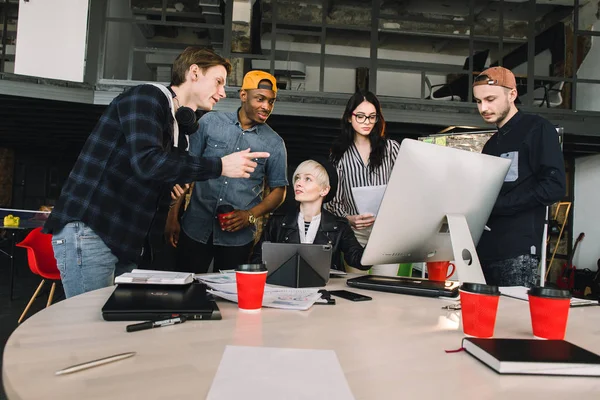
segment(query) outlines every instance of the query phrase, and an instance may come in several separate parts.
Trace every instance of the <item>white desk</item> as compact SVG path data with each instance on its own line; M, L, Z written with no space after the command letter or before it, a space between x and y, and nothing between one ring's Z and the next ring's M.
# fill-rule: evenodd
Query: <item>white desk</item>
M187 399L205 399L226 345L241 345L335 350L355 399L511 399L594 399L600 394L600 379L537 376L501 376L489 369L466 353L445 354L444 349L459 349L463 337L457 313L440 309L449 302L438 299L355 290L373 296L373 301L355 303L338 298L336 306L316 305L306 312L268 309L254 315L239 313L235 304L222 301L218 302L224 318L220 321L191 321L184 324L131 333L125 333L126 322L107 322L102 319L100 309L114 288L105 288L63 301L41 311L29 319L12 334L5 347L3 365L3 381L9 399ZM600 354L600 307L571 308L567 336L567 340ZM527 302L501 297L495 336L532 338ZM136 357L65 376L54 377L55 370L93 359L129 351L137 351ZM345 288L345 279L332 279L332 287Z

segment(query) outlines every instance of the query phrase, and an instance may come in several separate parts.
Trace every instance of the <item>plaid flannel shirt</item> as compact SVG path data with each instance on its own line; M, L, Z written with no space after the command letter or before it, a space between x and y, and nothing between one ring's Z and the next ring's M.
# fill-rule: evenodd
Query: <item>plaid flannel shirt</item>
M150 236L161 235L170 198L170 190L175 183L184 183L215 178L221 175L222 166L221 159L196 157L173 149L173 119L167 97L153 85L140 85L127 90L112 101L88 138L63 188L57 203L44 228L45 233L59 232L68 222L81 221L94 230L120 261L129 262L139 262L146 238Z

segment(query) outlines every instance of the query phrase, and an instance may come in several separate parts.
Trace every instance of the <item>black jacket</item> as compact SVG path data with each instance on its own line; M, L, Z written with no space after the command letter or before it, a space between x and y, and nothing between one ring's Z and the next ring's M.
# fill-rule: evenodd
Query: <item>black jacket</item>
M526 114L519 111L487 141L481 153L510 159L512 163L487 223L491 231L484 231L477 248L479 258L486 263L512 258L522 255L531 254L540 256L546 207L560 200L565 196L566 186L564 160L556 130L550 122L536 115Z
M323 209L321 216L321 221L313 244L330 244L332 247L332 261L331 268L344 271L344 265L342 265L340 252L344 252L344 258L347 264L353 267L363 270L367 270L371 266L363 266L360 262L364 249L358 242L351 228L346 219L337 217ZM262 234L260 241L255 245L251 260L254 263L262 261L262 243L266 241L277 243L300 243L300 239L297 220L299 211L297 210L282 216L272 216Z

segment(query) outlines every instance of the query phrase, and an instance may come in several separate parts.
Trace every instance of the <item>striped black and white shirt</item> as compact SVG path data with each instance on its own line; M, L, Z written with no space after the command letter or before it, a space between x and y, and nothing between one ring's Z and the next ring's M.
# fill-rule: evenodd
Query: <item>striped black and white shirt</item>
M325 205L326 209L336 215L341 217L345 217L349 215L358 215L359 213L352 194L352 187L359 187L386 185L388 182L399 151L400 146L398 142L387 138L385 153L381 165L372 172L368 165L364 164L354 142L342 156L336 167L338 174L338 189L336 195L332 201Z

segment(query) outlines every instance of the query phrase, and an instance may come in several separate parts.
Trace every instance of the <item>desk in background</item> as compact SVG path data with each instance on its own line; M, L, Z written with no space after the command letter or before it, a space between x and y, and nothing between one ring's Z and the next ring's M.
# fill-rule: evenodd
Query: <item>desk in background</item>
M0 231L3 231L7 233L9 242L8 251L0 249L0 255L3 255L9 258L9 266L10 270L9 279L9 286L10 300L13 300L14 286L14 277L15 273L14 264L14 252L17 239L17 233L21 232L25 232L35 228L43 226L51 211L40 211L0 208ZM11 215L21 218L18 226L4 226L4 216Z
M355 290L373 297L372 301L354 303L339 298L336 305L315 305L308 312L264 308L260 314L239 313L235 303L219 301L223 317L221 321L190 321L183 324L126 334L125 327L131 322L105 322L101 316L101 308L114 289L110 287L70 298L41 311L24 322L10 337L5 347L2 368L4 386L10 400L47 399L167 399L206 398L226 345L311 349L331 349L335 351L355 399L496 399L525 400L549 398L556 399L593 399L600 393L600 379L539 376L514 376L498 375L465 352L446 354L443 350L459 348L463 337L459 312L442 310L448 300L360 290ZM566 340L600 354L600 307L571 308ZM496 337L532 338L528 302L501 297L496 328ZM54 371L74 364L128 351L136 351L137 355L130 359L65 376L54 377ZM332 277L328 289L345 289L345 279Z

